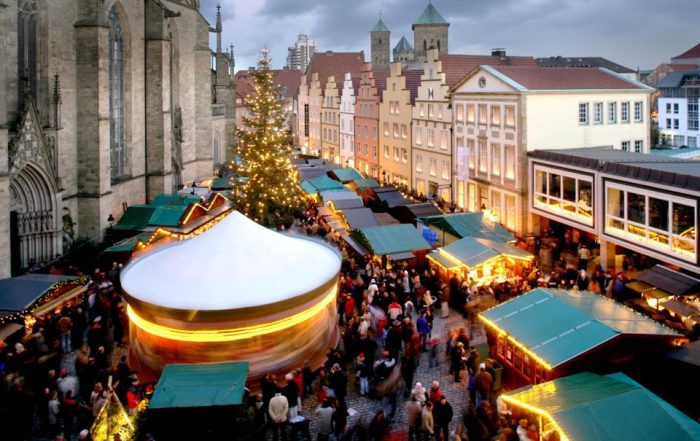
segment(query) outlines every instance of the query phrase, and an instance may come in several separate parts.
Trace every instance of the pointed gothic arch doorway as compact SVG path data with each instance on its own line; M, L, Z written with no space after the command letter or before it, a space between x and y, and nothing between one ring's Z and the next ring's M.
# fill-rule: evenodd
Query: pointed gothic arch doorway
M53 260L56 253L60 252L60 235L61 231L58 227L57 199L55 190L49 183L41 168L31 163L27 163L14 175L10 182L11 256L11 266L13 275L19 274L23 269Z

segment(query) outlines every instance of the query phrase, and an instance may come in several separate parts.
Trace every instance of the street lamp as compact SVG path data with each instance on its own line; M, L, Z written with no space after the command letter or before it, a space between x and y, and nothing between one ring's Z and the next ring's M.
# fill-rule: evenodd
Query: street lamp
M115 220L115 219L111 213L110 213L107 219L108 223L109 223L109 227L112 228L113 224Z
M386 172L384 169L381 174L382 176L382 185L386 185Z

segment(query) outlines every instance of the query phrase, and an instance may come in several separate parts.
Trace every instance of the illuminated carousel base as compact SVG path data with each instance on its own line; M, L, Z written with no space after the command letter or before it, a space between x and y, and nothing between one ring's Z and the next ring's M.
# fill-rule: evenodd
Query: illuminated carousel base
M226 341L191 341L177 340L152 333L138 326L133 320L130 324L130 334L129 363L133 370L137 371L141 382L156 381L166 364L187 363L202 363L240 361L249 361L249 371L248 384L251 391L258 392L260 388L260 379L267 374L274 374L279 378L297 368L302 368L306 361L313 370L319 367L325 362L328 349L336 347L339 338L339 334L335 318L335 301L319 314L312 318L289 328L261 335Z

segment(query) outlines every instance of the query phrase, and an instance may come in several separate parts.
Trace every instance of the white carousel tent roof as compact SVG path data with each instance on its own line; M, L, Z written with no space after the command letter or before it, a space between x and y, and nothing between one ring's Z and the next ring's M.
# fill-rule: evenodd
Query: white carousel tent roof
M309 292L320 287L337 275L341 263L339 255L329 247L311 240L287 236L262 227L236 210L203 234L145 255L135 261L124 270L121 276L122 286L131 297L149 304L168 308L190 310L228 310L274 304Z

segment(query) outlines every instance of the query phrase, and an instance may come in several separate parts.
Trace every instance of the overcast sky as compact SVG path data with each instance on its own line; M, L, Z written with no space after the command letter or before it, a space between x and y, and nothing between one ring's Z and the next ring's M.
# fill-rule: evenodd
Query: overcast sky
M492 47L505 47L511 55L552 56L601 56L631 68L650 69L700 42L700 0L433 0L434 6L449 23L449 52L457 54L487 54ZM427 4L427 0L221 0L224 31L223 36L224 45L235 44L236 70L253 66L260 50L265 45L270 49L274 67L281 67L286 63L287 48L293 45L299 32L305 32L318 42L319 51L364 51L369 61L369 30L375 25L381 9L383 20L391 32L391 48L404 36L413 44L412 23L416 21ZM217 0L201 0L202 13L214 26Z

